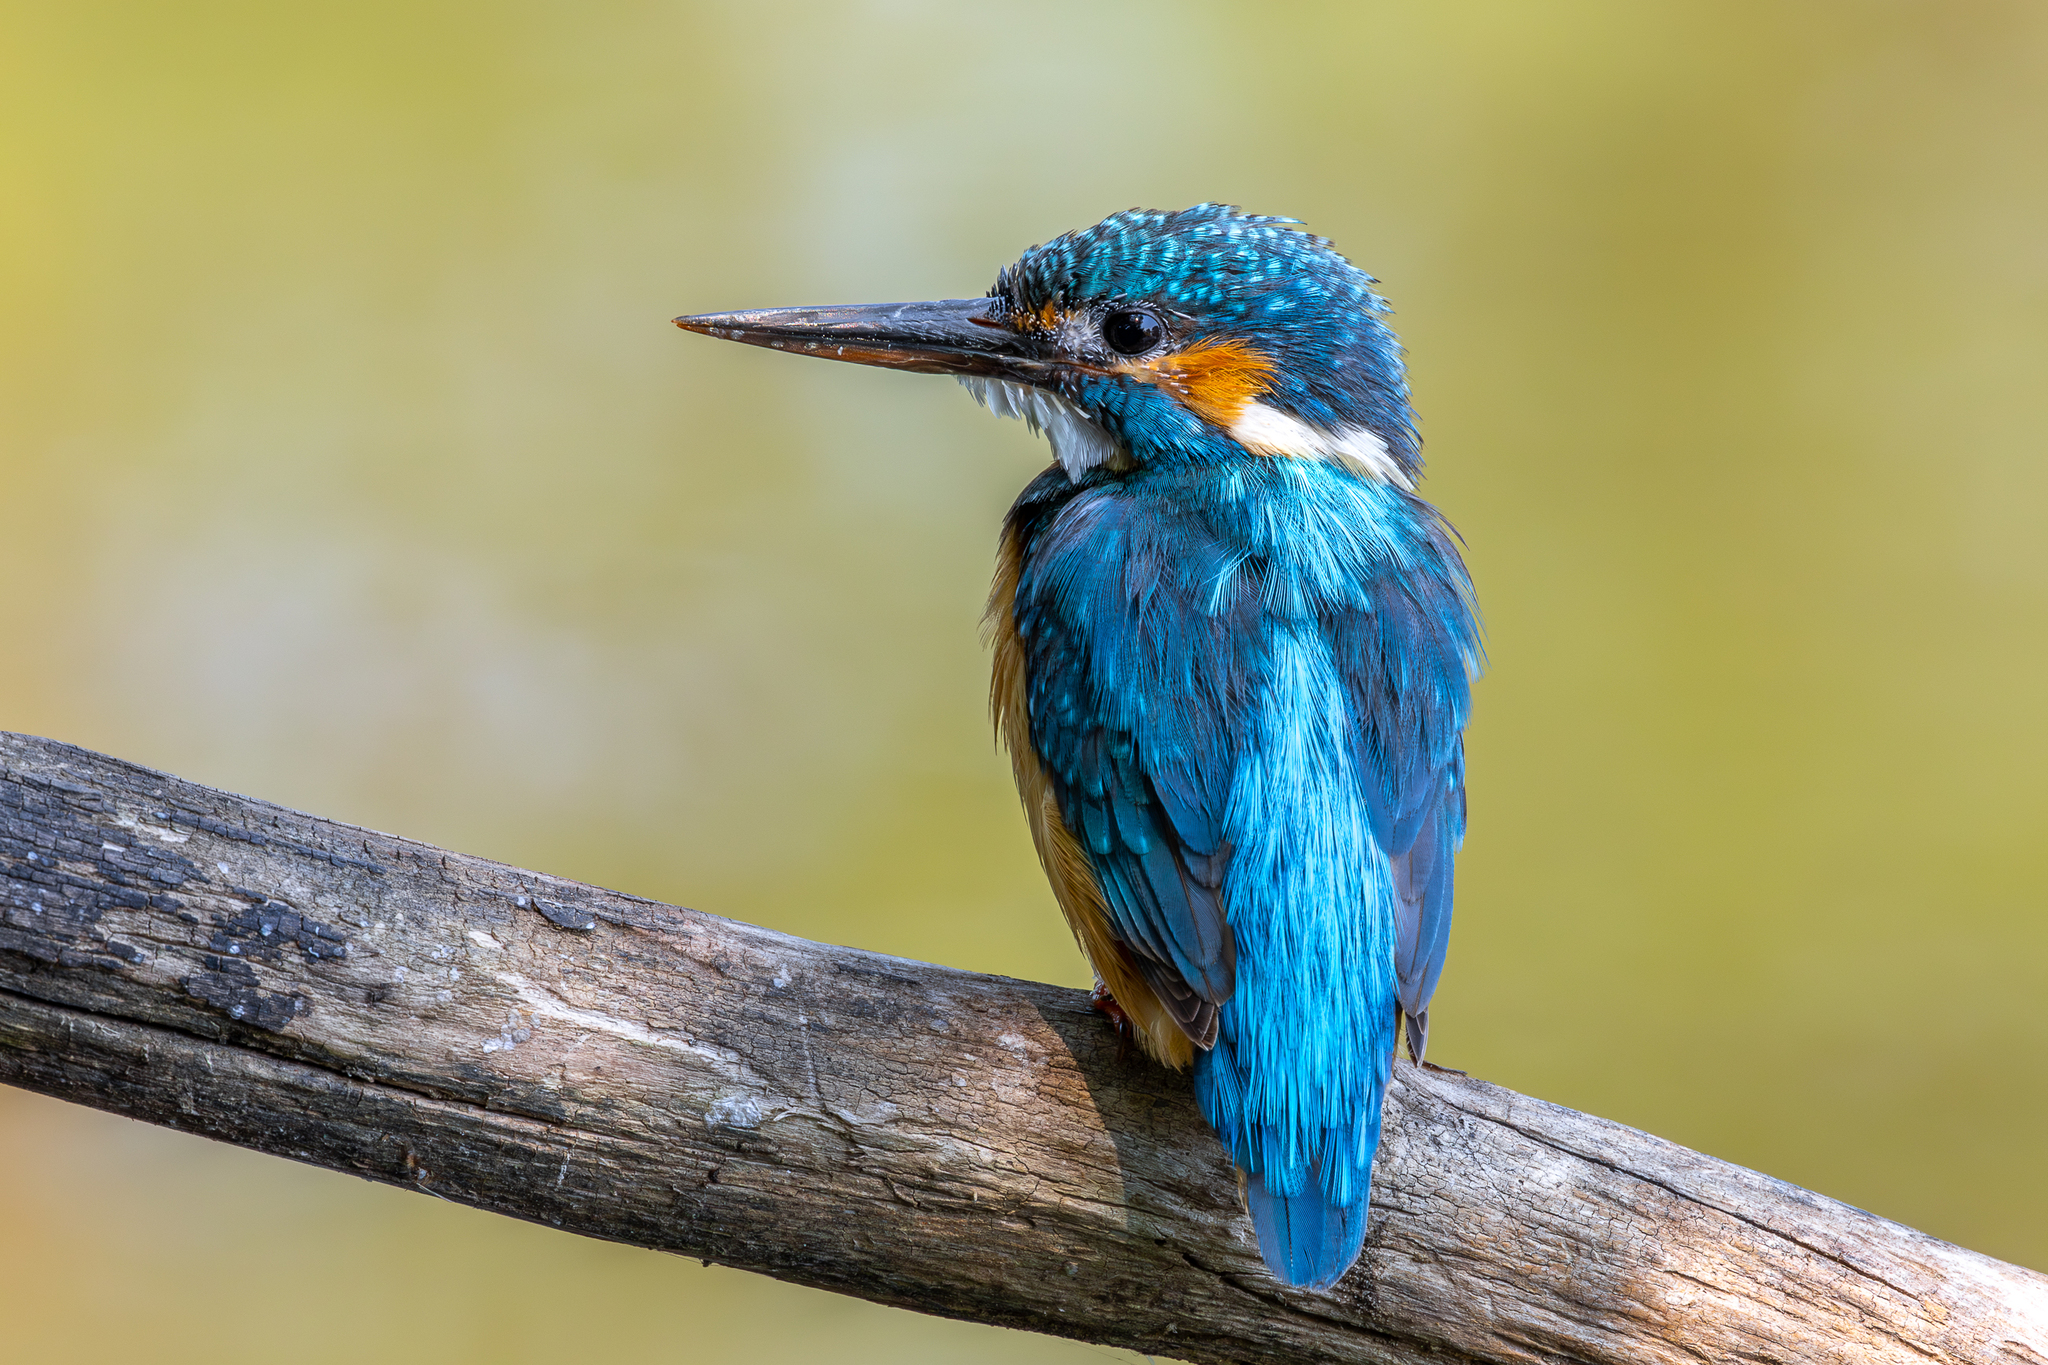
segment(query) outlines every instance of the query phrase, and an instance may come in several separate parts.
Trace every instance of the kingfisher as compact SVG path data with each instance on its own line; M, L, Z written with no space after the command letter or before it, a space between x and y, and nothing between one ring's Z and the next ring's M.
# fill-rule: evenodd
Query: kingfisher
M675 320L694 333L830 359L958 378L994 414L1021 419L1048 438L1054 462L1024 488L1003 522L986 622L993 649L992 709L1051 890L1097 977L1097 1003L1159 1063L1192 1072L1198 1106L1237 1166L1262 1258L1279 1282L1327 1290L1358 1260L1367 1229L1371 1170L1398 1042L1420 1064L1452 919L1453 867L1466 824L1463 733L1482 656L1474 595L1454 531L1416 491L1422 460L1402 355L1374 280L1297 221L1205 203L1175 212L1130 209L1026 251L980 299L715 313Z

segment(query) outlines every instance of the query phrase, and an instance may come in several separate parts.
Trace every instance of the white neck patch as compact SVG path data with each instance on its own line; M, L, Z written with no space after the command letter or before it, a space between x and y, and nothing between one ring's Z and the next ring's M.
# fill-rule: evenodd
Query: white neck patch
M1128 461L1128 454L1119 442L1074 405L1055 394L1031 385L975 376L957 376L981 404L998 417L1020 417L1034 433L1044 431L1054 455L1075 482L1089 469L1107 464L1113 467Z
M1334 433L1323 432L1278 409L1256 401L1248 403L1227 431L1244 448L1260 455L1331 460L1360 475L1393 484L1412 493L1414 484L1377 434L1364 427L1349 427Z

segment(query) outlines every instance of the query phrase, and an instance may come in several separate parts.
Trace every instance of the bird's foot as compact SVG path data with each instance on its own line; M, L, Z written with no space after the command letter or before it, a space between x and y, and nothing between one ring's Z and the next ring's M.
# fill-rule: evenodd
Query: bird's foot
M1468 1073L1461 1070L1445 1067L1432 1062L1425 1061L1418 1064L1422 1069L1441 1074L1460 1077L1468 1077Z
M1118 1038L1118 1054L1120 1060L1124 1058L1134 1040L1134 1030L1128 1015L1112 994L1105 983L1098 981L1091 992L1089 1003L1091 1009L1108 1018Z

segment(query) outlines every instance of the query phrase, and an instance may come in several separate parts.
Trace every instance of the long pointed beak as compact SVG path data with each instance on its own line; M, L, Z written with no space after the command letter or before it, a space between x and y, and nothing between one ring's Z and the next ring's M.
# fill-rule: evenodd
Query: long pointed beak
M1043 342L1010 329L992 315L993 300L981 299L806 308L782 308L687 316L674 319L678 327L713 337L823 358L919 372L982 376L1037 382L1048 378L1054 361Z

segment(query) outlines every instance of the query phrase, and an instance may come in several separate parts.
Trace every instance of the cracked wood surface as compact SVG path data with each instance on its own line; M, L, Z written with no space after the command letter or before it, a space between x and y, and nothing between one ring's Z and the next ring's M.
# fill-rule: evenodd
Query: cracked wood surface
M1200 1120L1185 1080L1119 1051L1083 993L837 948L489 862L219 792L51 741L0 733L0 1082L591 1236L673 1251L890 1304L1199 1361L2048 1362L2048 1279L1630 1129L1466 1078L1396 1065L1365 1257L1332 1294L1281 1289L1262 1270L1226 1159Z

